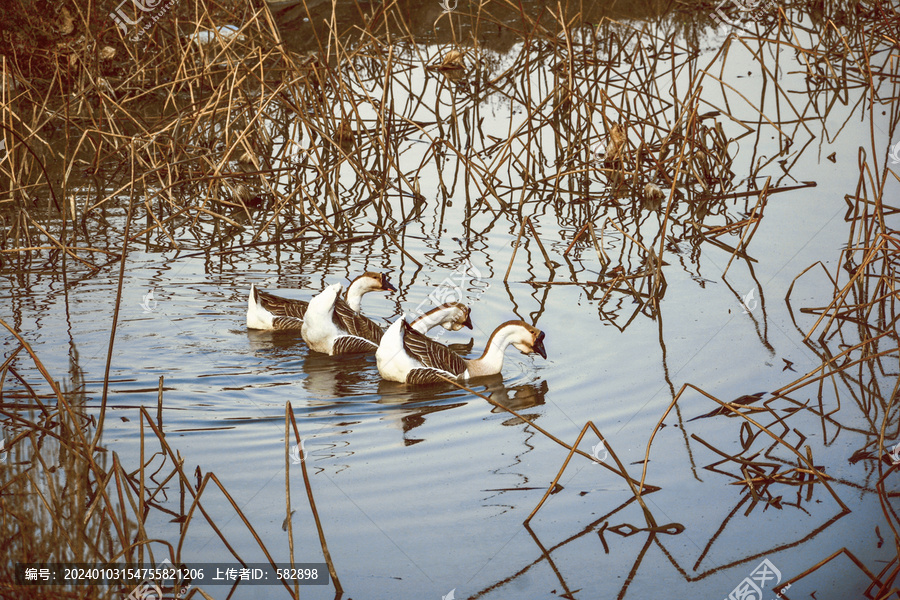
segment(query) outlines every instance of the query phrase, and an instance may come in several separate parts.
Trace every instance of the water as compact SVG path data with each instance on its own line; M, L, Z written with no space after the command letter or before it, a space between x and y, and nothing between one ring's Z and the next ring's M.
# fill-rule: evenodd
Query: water
M468 259L481 276L464 278L463 299L471 304L475 329L443 334L444 343L473 343L477 354L495 325L514 317L533 323L546 333L547 360L508 350L502 377L471 385L571 445L589 420L598 428L632 477L639 479L649 436L682 385L688 382L724 400L781 387L822 364L815 351L802 341L816 317L791 313L784 299L795 276L819 259L831 272L847 237L845 196L856 187L855 147L870 142L853 104L841 134L791 154L790 178L772 164L773 186L813 180L819 185L771 196L749 251L755 263L735 259L723 277L731 252L706 243L700 250L682 239L664 254L665 294L653 319L625 294L594 286L535 284L553 279L595 281L606 272L587 236L562 258L589 208L553 197L532 214L532 223L557 266L554 276L528 234L503 282L521 223L509 213L471 206L475 191L446 180L452 202L441 202L441 181L432 163L419 174L425 208L404 230L404 249L423 263L421 269L383 239L337 245L309 242L220 254L187 244L182 251L159 246L162 238L132 243L127 259L102 443L133 471L140 462L140 406L156 419L159 378L163 377L162 415L167 442L183 456L185 472L214 473L277 561L287 562L285 482L286 469L285 406L290 402L307 454L305 462L327 543L347 598L360 598L469 598L724 597L765 558L788 580L844 546L877 573L893 553L889 543L879 548L875 528L889 536L873 485L873 463L848 463L868 427L864 413L844 395L839 427L808 412L793 417L784 438L805 455L806 445L852 513L844 515L824 487L774 487L783 496L781 509L759 505L749 514L740 471L703 469L721 458L690 435L729 452L739 451L741 420L723 416L686 422L719 406L688 390L653 440L645 481L662 489L643 497L659 525L683 524L680 535L619 535L609 530L625 523L645 528L644 516L623 479L576 455L528 529L522 525L562 466L568 451L475 394L447 387L413 389L379 380L373 356L328 357L311 353L296 334L247 331L244 318L249 285L306 300L328 283L347 282L363 270L388 271L399 292L366 295L362 311L385 325L420 304ZM94 275L34 267L2 290L2 318L22 332L55 380L78 382L90 413L99 406L119 274L115 263ZM294 556L299 563L323 561L299 465L289 464ZM792 597L848 598L869 584L862 573L841 559L791 587ZM202 497L203 507L245 561L264 562L265 556L222 492L210 486ZM234 558L199 513L194 513L182 552L184 562L234 562ZM630 274L641 270L635 244L603 220L593 219L608 254ZM657 247L661 213L609 209L636 237ZM793 308L830 302L830 284L821 272L803 277L792 292ZM736 172L745 177L751 154L772 156L778 145L764 135L740 147ZM177 541L180 526L163 513L148 521L150 537ZM507 137L509 104L496 103L482 134ZM798 458L762 435L754 447L792 466ZM288 597L283 587L239 587L233 597ZM332 586L302 588L303 598L332 598ZM178 512L178 492L173 483L159 504ZM749 212L744 198L724 203L729 217ZM424 145L410 140L403 160L418 161ZM759 81L735 76L730 82L749 94ZM589 430L579 447L590 454L598 439ZM816 406L816 385L794 399ZM25 360L16 366L29 381L38 376ZM124 213L120 206L106 217L121 228ZM824 402L833 408L834 391L824 390ZM838 168L823 157L837 150ZM17 345L6 336L4 357ZM877 133L877 141L887 148L891 138ZM754 302L740 303L754 289Z

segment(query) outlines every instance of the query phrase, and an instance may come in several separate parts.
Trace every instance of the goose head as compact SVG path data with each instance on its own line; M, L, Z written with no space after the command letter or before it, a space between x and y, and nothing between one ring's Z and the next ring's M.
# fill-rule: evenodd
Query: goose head
M359 290L360 295L372 291L398 291L390 282L387 274L367 271L353 280L349 286Z
M440 323L441 326L450 331L457 331L464 327L469 329L473 329L473 325L470 316L471 309L467 306L463 304L455 302L451 302L440 305L439 309L446 309L446 315Z
M503 324L500 328L510 341L514 347L524 354L536 353L546 360L546 353L543 342L545 335L542 331L522 321L510 321Z

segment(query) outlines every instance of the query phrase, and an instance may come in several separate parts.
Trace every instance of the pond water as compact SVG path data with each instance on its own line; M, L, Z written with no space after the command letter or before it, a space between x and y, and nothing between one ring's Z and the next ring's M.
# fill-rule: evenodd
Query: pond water
M854 87L828 115L797 122L786 101L813 115L802 57L789 47L765 46L767 66L777 64L778 78L764 75L746 47L733 42L727 62L716 58L729 28L708 31L689 70L677 55L679 77L659 79L677 90L707 66L702 112L729 108L735 120L717 117L729 145L735 188L718 191L754 193L720 200L703 215L695 192L687 190L671 213L642 206L638 197L611 193L609 179L587 160L598 140L610 146L602 120L586 128L594 138L559 138L549 125L536 132L534 153L493 172L495 188L512 209L503 208L478 169L467 174L451 151L444 163L426 158L439 138L491 170L492 152L524 128L533 109L500 91L477 94L448 85L420 64L409 67L410 98L422 98L433 121L458 106L460 124L436 122L406 135L395 160L415 173L424 202L396 234L406 253L382 236L342 244L317 239L253 246L253 226L225 241L210 220L175 222L176 250L157 231L130 242L122 284L102 444L131 471L141 463L141 406L155 419L162 377L162 420L167 443L183 457L185 472L215 473L277 562L287 562L285 409L290 402L306 453L305 463L325 538L346 598L647 598L726 597L766 558L785 581L845 547L877 574L895 554L875 489L876 463L848 460L867 441L872 422L842 381L803 388L792 399L831 410L843 399L835 424L805 410L793 415L783 438L824 472L850 512L846 514L823 486L771 484L781 506L750 503L739 467L703 468L723 458L693 436L731 455L741 450L743 419L718 416L689 422L720 405L688 389L652 439L645 484L661 488L642 497L659 526L680 523L681 533L617 535L615 526L647 527L643 513L622 476L577 455L528 527L522 526L566 460L568 450L537 431L535 424L571 445L589 420L607 440L597 456L615 468L609 449L638 480L650 435L684 383L692 384L724 401L784 387L823 364L817 344L803 340L818 318L798 309L828 305L833 287L820 269L803 276L785 301L794 278L818 260L833 274L849 235L846 195L857 189L857 147L886 153L892 142L889 116L868 113L867 89ZM380 380L373 356L329 357L310 352L298 335L246 330L245 311L250 286L306 300L333 281L345 284L364 270L388 273L399 292L366 295L362 311L385 326L452 281L471 308L474 329L442 334L441 341L481 348L496 325L513 318L533 323L545 333L546 360L509 349L501 377L470 383L474 390L527 417L529 424L468 391L448 387L414 389ZM92 273L70 259L64 272L58 265L5 272L0 317L23 334L48 371L92 414L98 413L119 278L118 262ZM786 597L848 598L861 594L869 579L843 556L792 586ZM289 461L294 560L324 561L300 466ZM211 487L203 494L204 508L245 561L264 562L266 557L223 493ZM187 563L236 562L214 530L195 514L180 556ZM745 228L720 236L725 248L696 234L750 217L766 177L772 188L799 188L769 195L745 258L731 258ZM653 277L636 277L614 289L584 283L643 273L665 222L664 291L652 307ZM489 57L483 69L496 86L528 53L521 45ZM752 448L785 469L799 466L797 457L763 435ZM120 247L128 197L105 210L110 248ZM163 513L148 519L148 537L176 541L180 525ZM539 54L532 83L535 99L549 94L552 60ZM538 181L576 153L585 171L548 185ZM288 597L285 588L237 586L230 598ZM870 383L889 395L897 374L896 353ZM275 134L275 148L306 148L309 135L288 127L293 144ZM388 199L398 221L416 202L403 192ZM587 232L569 247L589 220L610 263L602 263ZM373 232L371 209L347 217L360 232ZM331 585L301 587L303 598L334 598ZM773 116L777 105L790 146L757 111ZM32 381L40 376L29 362L16 358L20 374ZM177 484L159 502L178 513ZM360 200L358 188L338 191L344 205ZM578 448L590 454L598 439L589 430ZM371 126L378 111L362 106L359 116ZM397 46L398 57L413 64L415 51ZM228 587L203 587L216 598L226 598ZM356 175L346 163L335 172L345 180ZM139 210L130 231L148 226ZM779 399L771 407L782 412L794 405ZM633 96L632 115L648 107ZM18 345L6 336L4 358ZM547 266L535 233L552 261ZM260 210L255 226L272 216ZM442 51L420 46L433 59ZM662 36L643 41L649 50Z

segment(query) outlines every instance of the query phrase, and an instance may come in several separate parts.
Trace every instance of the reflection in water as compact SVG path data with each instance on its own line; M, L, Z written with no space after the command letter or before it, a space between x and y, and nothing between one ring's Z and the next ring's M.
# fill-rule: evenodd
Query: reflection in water
M548 387L547 381L543 379L537 384L524 384L508 387L503 384L502 377L495 383L488 384L487 389L490 398L505 408L516 411L524 418L530 421L538 418L539 414L522 414L522 410L544 405ZM522 419L513 417L502 424L507 426L522 424ZM503 408L493 407L491 413L504 413Z
M427 415L463 406L471 400L471 396L465 391L450 383L425 386L412 386L380 379L378 386L379 404L403 412L400 421L405 443L410 445L424 441L419 438L410 438L407 434L424 423ZM504 384L502 374L474 379L466 384L475 389L486 387L485 391L491 399L513 410L529 408L544 404L544 396L547 392L547 383L544 379L538 384L521 384L508 387ZM522 423L520 419L514 417L502 424L511 425ZM503 410L495 407L490 412L499 413Z
M269 350L273 351L276 357L287 357L293 355L293 359L297 356L299 351L306 348L299 331L286 331L251 329L246 329L240 330L246 334L251 350L263 352Z
M335 399L354 396L365 392L373 377L372 372L374 361L370 354L354 354L338 356L331 356L311 351L307 351L302 364L302 373L306 375L303 381L303 387L317 397L325 399Z

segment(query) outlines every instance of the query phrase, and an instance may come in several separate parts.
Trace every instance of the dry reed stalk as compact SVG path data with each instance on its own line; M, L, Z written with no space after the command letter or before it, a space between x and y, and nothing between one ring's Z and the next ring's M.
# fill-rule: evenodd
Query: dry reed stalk
M513 245L513 250L508 267L503 280L505 282L507 281L510 272L522 237L526 223L524 219L521 221L521 225L516 240Z
M180 480L192 498L190 506L183 516L180 536L173 555L180 557L194 510L198 509L223 544L241 564L246 564L240 555L226 539L212 517L203 506L200 499L208 484L211 480L227 500L273 568L277 566L265 545L247 518L215 474L207 471L199 480L196 492L183 469L183 463L171 448L161 430L158 429L146 407L140 407L141 420L145 421L157 438L164 453L171 460ZM287 582L282 582L285 588L290 592Z
M569 453L560 468L556 476L549 486L543 497L525 520L523 524L527 525L544 503L554 489L569 463L586 432L590 428L595 434L615 461L618 469L612 471L623 478L630 487L634 497L641 507L649 529L665 531L669 529L671 525L658 527L652 513L645 504L641 496L641 492L635 486L634 481L628 474L624 466L612 448L606 445L606 440L592 422L588 420L582 428L576 440L572 445ZM595 464L604 464L603 460Z
M370 222L368 223L380 231L381 231L383 236L387 236L388 238L400 252L420 268L424 265L414 258L403 246L396 238L393 234L374 222Z
M328 549L323 529L315 503L314 497L306 468L305 460L306 456L294 415L290 402L286 403L286 416L285 418L286 430L288 421L290 420L296 442L300 448L303 455L301 462L301 468L310 508L314 518L323 554L327 564L332 581L335 587L335 591L336 597L340 597L343 593L343 589L338 578L334 564ZM287 436L286 438L286 453L287 451ZM288 513L288 518L290 521L290 513Z
M518 418L523 423L527 423L537 431L554 442L570 451L570 454L578 454L594 462L593 457L573 446L566 443L523 416L513 409L506 407L487 396L470 388L456 380L440 376L447 382L458 388L470 393L507 412ZM645 491L644 486L641 487L641 493L650 493L660 488L648 484ZM604 463L598 463L602 466L615 473L614 469ZM637 481L626 477L630 483L638 483Z

